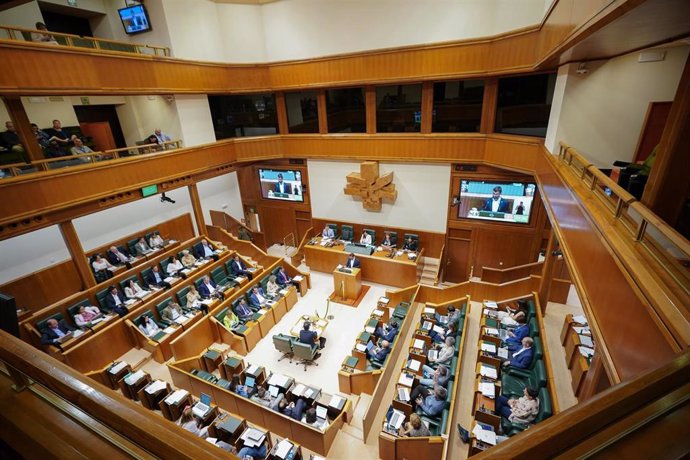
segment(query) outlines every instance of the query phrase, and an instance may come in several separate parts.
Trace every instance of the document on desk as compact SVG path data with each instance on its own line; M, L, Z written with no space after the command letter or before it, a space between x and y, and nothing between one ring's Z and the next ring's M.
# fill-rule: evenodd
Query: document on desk
M495 301L487 300L488 301L484 301L484 306L485 306L492 309L497 309L498 307L497 303Z
M276 449L274 455L276 457L281 459L285 459L292 449L293 445L289 440L283 439L276 445Z
M124 302L127 306L134 304L137 301L133 299L129 299Z
M484 430L479 424L475 424L475 426L472 431L472 433L478 440L486 443L492 445L496 445L496 433L492 431L488 430Z
M481 350L489 353L494 354L496 353L496 347L494 344L486 342L482 342L481 345Z
M415 339L415 340L413 344L413 348L421 350L425 349L424 348L424 341L420 339Z
M587 325L588 323L587 319L582 315L576 315L574 316L573 317L573 321L575 321L577 323Z
M482 364L481 366L480 364L480 375L493 379L497 379L497 371L496 369Z
M146 387L145 392L151 395L152 395L161 390L165 389L167 385L168 384L164 381L160 380L156 380Z
M423 314L430 315L434 315L435 311L434 308L429 307L425 307L423 311Z
M588 358L594 355L594 350L591 348L583 346L579 346L581 347L578 347L581 354L587 358Z
M375 328L370 326L366 326L365 329L366 332L370 334L374 334L375 330Z
M411 387L414 381L414 377L404 372L400 375L399 381L398 383L405 386L410 387Z
M436 332L438 334L444 334L445 332L443 328L437 325L434 325L432 328L432 330Z
M433 326L433 324L429 321L424 321L422 325L422 329L427 331L431 329Z
M499 334L499 333L498 329L489 327L485 327L484 330L486 334L494 336L498 336Z
M176 278L171 276L164 278L164 281L168 283L172 283Z
M587 347L592 348L594 345L591 337L589 336L583 335L579 335L579 337L581 344Z
M141 380L144 376L144 372L143 370L139 370L134 373L131 374L125 378L125 383L129 385L131 385L135 384Z
M186 398L189 393L185 390L183 389L179 389L170 394L165 400L165 403L169 405L175 405L182 401L185 397Z
M328 404L328 406L338 410L342 409L346 400L347 399L343 397L338 395L332 395L330 400Z
M376 309L375 309L372 314L375 316L380 317L384 315L384 311Z
M419 361L414 359L410 359L407 364L407 368L415 372L417 372L420 368L422 363Z
M109 373L114 374L112 375L116 374L122 370L127 366L127 362L121 361L109 368Z
M281 374L275 373L273 373L269 379L268 384L270 385L274 385L278 387L285 388L287 384L289 381L289 377L286 376Z
M265 433L258 430L250 427L245 431L241 437L245 444L245 446L249 447L260 446L263 442L265 438Z
M355 344L355 349L363 353L367 352L366 351L366 347L363 343L359 342L357 342L356 346Z
M292 391L293 396L297 396L298 397L303 395L306 389L306 387L302 384L300 383L299 385L298 383Z
M303 276L299 275L297 275L293 277L293 281L294 280L298 282L300 282L304 279Z
M487 382L480 382L479 387L479 391L485 396L491 398L495 398L495 384Z
M175 327L170 326L163 329L163 332L166 334L171 334L177 330Z
M176 323L181 325L185 323L190 319L184 315L179 315L175 320Z
M103 317L99 317L97 318L96 318L91 321L91 325L94 325L99 323L105 320L107 318Z
M506 348L498 348L498 352L497 353L499 358L506 359L508 359L509 354L509 350Z

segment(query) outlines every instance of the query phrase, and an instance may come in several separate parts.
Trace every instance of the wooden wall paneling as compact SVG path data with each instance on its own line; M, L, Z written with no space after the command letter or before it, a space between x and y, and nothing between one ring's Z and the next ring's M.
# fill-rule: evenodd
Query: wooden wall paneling
M444 281L457 283L465 281L469 278L470 248L470 240L455 238L448 238L446 243L447 263L445 271Z
M484 80L485 84L482 105L482 111L480 129L480 133L486 134L494 132L498 90L498 78L494 77L490 77Z
M306 232L312 227L312 223L311 219L307 220L308 219L297 218L296 221L297 230L296 239L296 243L300 242Z
M376 87L369 85L364 88L365 94L366 128L366 134L376 134Z
M64 241L71 256L75 267L82 283L82 288L84 289L97 285L91 269L87 261L84 256L84 252L73 224L72 221L68 221L60 223L59 227Z
M317 92L317 102L318 120L319 134L328 134L327 108L325 91L326 90L322 89Z
M261 204L258 208L261 224L266 240L267 247L277 243L283 244L284 238L290 233L293 233L297 238L297 229L295 223L295 213L293 208L278 206L270 206Z
M554 234L552 233L551 237L547 246L538 292L538 297L540 305L545 309L550 296L550 290L552 286L554 266L555 261L557 257L555 251L558 245Z
M647 111L633 159L633 162L644 161L658 144L660 140L668 118L672 104L672 100L667 102L650 102Z
M118 320L98 333L84 339L78 344L63 353L66 363L76 370L83 373L93 371L102 368L124 354L132 349L136 344L133 340L126 324L124 320Z
M22 277L13 280L1 286L0 291L15 297L17 306L36 311L46 306L54 303L82 289L82 283L73 260L69 259Z
M285 100L285 93L281 92L276 92L275 95L276 109L278 124L278 128L279 134L284 135L289 133L286 103Z
M549 294L548 301L554 302L562 304L566 304L570 290L571 282L567 280L558 279L554 277L552 280L551 285L549 290Z

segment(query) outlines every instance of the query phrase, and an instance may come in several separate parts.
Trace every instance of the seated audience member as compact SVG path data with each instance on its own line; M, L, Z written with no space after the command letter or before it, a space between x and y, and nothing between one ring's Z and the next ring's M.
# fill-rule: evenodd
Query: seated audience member
M413 238L409 237L405 242L402 249L404 250L411 251L416 251L417 249L417 244Z
M66 132L62 130L61 121L56 119L52 121L53 127L45 131L51 136L51 140L57 141L60 145L65 146L70 144L70 137Z
M445 387L447 383L450 378L450 373L448 369L445 365L440 365L435 369L423 364L423 378L419 379L420 384L430 388L437 386Z
M160 235L158 232L154 232L150 239L149 240L149 246L152 248L163 248L165 245L165 241Z
M180 316L184 315L184 312L179 304L175 300L171 300L165 308L161 312L161 317L164 321L168 321L170 323L174 323Z
M440 415L444 408L447 395L447 390L443 387L435 385L433 395L430 392L426 387L419 385L415 388L422 388L419 395L414 400L417 412L423 415L432 416L432 417Z
M200 437L205 439L208 435L208 431L207 427L203 427L195 418L193 415L192 408L188 406L184 408L181 417L177 423L180 426L186 430Z
M57 158L69 155L63 150L55 139L51 139L48 144L44 150L44 155L48 158Z
M201 296L193 284L189 286L189 290L186 295L186 299L188 308L198 309L205 313L203 314L208 314L209 310L208 311L208 306L201 302Z
M267 292L266 293L269 297L274 298L278 296L281 289L280 285L276 282L277 278L275 275L271 275L267 283L266 288Z
M11 151L19 154L24 155L25 151L24 146L22 145L14 127L13 122L8 121L5 123L6 131L0 133L0 144L6 148Z
M279 403L278 408L281 413L290 417L296 420L301 421L302 417L307 405L306 401L300 397L296 402L292 402L288 403L287 399L282 399Z
M309 407L305 412L302 422L315 427L316 428L323 431L326 428L318 418L316 408L314 407Z
M514 310L509 307L506 307L506 311L499 310L497 313L498 318L504 326L511 327L516 327L523 323L517 322L517 318L521 316L526 319L526 315L528 310L528 303L523 299L517 300L517 306L518 308Z
M214 260L218 260L218 256L214 252L213 248L206 239L202 239L200 243L199 243L194 246L195 256L200 259L206 259L213 258Z
M181 276L182 278L186 278L186 275L182 271L184 268L183 264L176 258L178 257L173 256L168 264L166 268L167 274L170 276Z
M72 137L73 146L70 150L73 155L78 155L90 153L93 153L93 150L87 146L83 144L83 140L74 134Z
M267 440L263 440L265 441L259 446L249 446L245 445L241 448L237 454L240 459L256 459L258 460L265 459L268 453Z
M91 321L103 316L99 309L94 306L83 306L83 305L79 307L77 314L74 315L75 323L80 327L88 327Z
M241 298L234 310L236 314L240 320L245 322L252 318L253 312L247 304L245 299Z
M528 336L522 339L522 347L518 350L512 353L510 359L503 362L502 365L506 367L509 366L516 368L524 369L529 367L532 361L534 352L533 347L534 340Z
M335 233L333 229L327 225L326 225L323 230L322 233L322 237L326 239L331 239L335 238Z
M167 289L172 288L170 284L164 280L162 273L161 273L158 265L152 265L151 270L147 276L146 282L148 283L150 287L159 289L163 288Z
M99 272L105 270L111 270L111 271L115 268L108 260L103 258L100 254L96 254L93 261L92 266L95 272Z
M231 265L231 269L232 273L236 276L246 276L250 280L252 279L252 275L247 269L244 263L236 253L233 258Z
M284 394L280 393L274 398L266 389L264 385L258 387L256 392L250 399L260 404L273 410L275 410L280 402L284 398Z
M285 286L290 283L294 284L296 283L287 273L284 268L285 267L280 266L277 276L277 281L281 286Z
M259 309L267 304L268 300L265 295L263 289L258 286L254 286L251 291L249 298L250 304L253 308Z
M141 237L137 243L135 244L135 248L138 253L142 255L145 255L150 253L153 252L153 251L146 242L144 238L145 237Z
M246 227L242 226L238 226L238 239L248 241L252 241L252 236L250 232L248 231Z
M183 257L182 255L181 261L185 268L192 268L195 264L197 261L195 257L189 252L190 251L186 249L182 251Z
M171 139L167 134L163 133L162 133L160 128L156 128L154 131L153 135L156 137L159 144L163 144L163 143L171 141Z
M459 327L461 316L462 311L458 309L451 305L447 310L447 315L446 325L454 324L456 328ZM440 321L440 317L437 312L436 317L437 321Z
M164 150L163 146L159 144L158 140L155 135L152 134L144 141L149 153L154 152L158 152Z
M63 319L58 322L56 319L52 318L47 321L47 327L40 332L42 332L41 343L44 345L59 345L57 340L63 337L70 332L77 330L70 325Z
M117 313L121 317L125 316L129 311L125 304L125 299L120 293L115 286L111 286L109 294L105 298L107 308Z
M375 346L371 348L371 349L367 351L367 355L370 360L376 360L380 362L386 361L385 360L390 351L390 344L387 340L383 340L380 346Z
M230 390L235 393L243 397L248 398L251 392L251 388L240 383L240 379L238 375L234 375L231 379L230 384Z
M30 124L32 132L35 137L38 144L44 151L49 145L51 140L49 135L44 131L39 129L38 125L34 123Z
M387 341L392 342L395 338L399 330L397 321L393 320L389 324L383 323L383 325L377 328L374 335L379 338Z
M141 332L148 337L152 337L156 335L160 331L160 327L148 316L144 316L141 323L138 327Z
M409 422L407 422L402 426L400 428L398 432L399 436L416 437L431 436L431 433L426 425L422 421L418 414L412 413L409 418Z
M372 238L370 234L366 232L362 232L362 234L360 238L360 243L362 244L371 245L372 243Z
M395 246L392 241L390 235L390 233L386 232L385 231L384 238L381 243L381 246L387 249L391 249L395 248Z
M444 343L447 337L454 337L456 334L456 323L449 323L447 328L446 328L440 333L434 330L433 329L429 331L429 335L434 343Z
M223 325L228 329L233 329L241 324L239 319L235 313L231 310L228 310L225 315L223 321Z
M128 268L131 268L131 256L127 251L118 249L116 246L111 246L106 253L106 257L109 262L114 265L124 265Z
M127 284L124 290L125 296L129 299L135 299L140 298L148 294L150 291L145 290L132 278Z
M352 253L350 253L346 262L345 267L348 268L360 268L361 264L358 258Z
M49 33L45 24L41 22L36 22L35 27L39 32L31 32L31 41L35 42L51 44L57 45L59 44L56 40L54 36Z
M508 331L508 336L504 342L505 346L511 351L515 351L519 349L523 338L529 336L530 328L528 324L526 324L526 317L517 317L516 321L519 325L514 329Z
M428 358L429 362L439 364L448 364L451 360L455 352L454 343L455 345L455 339L452 337L447 337L443 346L439 349L438 356L434 359Z
M310 330L311 323L308 321L304 321L303 328L300 332L299 341L305 344L314 345L317 339L318 335L316 331ZM318 338L319 342L319 348L322 349L325 347L326 339L325 337Z
M219 289L217 285L213 279L209 275L205 275L199 288L199 293L203 299L208 299L214 297L221 299L225 298L223 294Z
M533 422L538 414L540 403L538 397L538 390L530 385L524 388L522 397L515 399L509 399L502 395L498 396L496 403L496 412L500 414L511 422L529 424Z

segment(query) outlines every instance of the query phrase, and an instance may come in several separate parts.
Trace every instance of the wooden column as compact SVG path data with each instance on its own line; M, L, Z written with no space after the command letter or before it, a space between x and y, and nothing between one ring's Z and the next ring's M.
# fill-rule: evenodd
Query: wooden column
M545 313L546 308L548 301L553 275L554 263L557 257L553 252L558 249L559 245L555 237L555 232L551 232L545 255L545 259L542 271L538 294L540 305L541 305L542 313Z
M13 123L20 141L24 147L26 159L32 161L44 159L43 151L38 144L34 135L31 130L30 122L22 104L20 97L14 96L4 96L5 105L9 114L10 118ZM3 120L1 129L5 130L4 122L10 120Z
M277 115L278 125L279 134L284 135L289 133L289 127L287 115L287 110L285 97L285 93L281 92L277 92L275 96L276 100L276 111Z
M326 95L325 91L326 90L322 89L317 91L317 102L318 116L319 134L327 134L328 132L327 114Z
M684 205L690 193L690 161L688 161L688 147L690 143L690 55L686 62L669 115L667 122L657 149L655 162L651 170L647 184L641 201L662 219L672 226L676 225Z
M87 289L96 285L96 282L94 276L75 229L71 220L69 221L61 222L59 226L62 236L77 270L79 276L82 283L82 289Z
M373 86L368 86L364 88L365 92L366 126L366 134L376 134L376 88Z
M421 121L420 132L424 134L428 134L432 132L433 110L433 82L423 82L422 87L421 110Z
M208 235L206 227L202 208L199 196L198 189L196 184L190 184L188 187L190 198L193 209L194 216L198 231L199 235Z
M492 133L494 130L496 112L498 89L498 78L493 77L485 79L485 83L482 106L482 113L481 118L480 133L485 134Z

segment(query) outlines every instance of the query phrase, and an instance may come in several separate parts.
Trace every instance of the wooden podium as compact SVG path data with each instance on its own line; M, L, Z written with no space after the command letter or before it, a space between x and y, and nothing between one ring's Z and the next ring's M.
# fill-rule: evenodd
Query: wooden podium
M343 272L336 268L333 273L334 283L334 299L348 300L353 302L358 299L362 288L361 279L361 269L357 268L349 269L350 273Z

